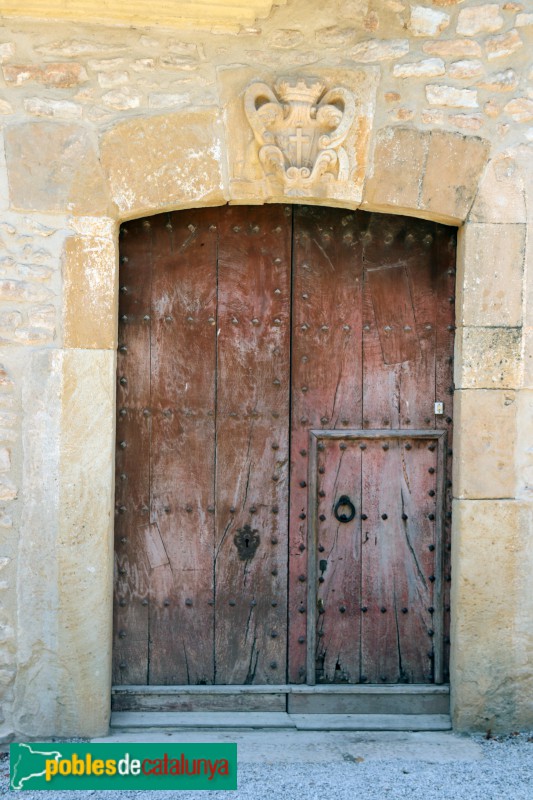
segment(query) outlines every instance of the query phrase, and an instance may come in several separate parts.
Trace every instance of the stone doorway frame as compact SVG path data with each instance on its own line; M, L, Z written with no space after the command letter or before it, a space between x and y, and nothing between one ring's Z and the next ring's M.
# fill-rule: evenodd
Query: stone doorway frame
M26 504L22 526L18 585L19 667L15 689L17 728L21 737L104 735L108 729L111 687L115 396L118 294L118 228L123 221L161 212L251 200L235 194L223 156L232 143L218 108L120 121L94 145L94 158L82 159L74 181L89 188L90 199L80 205L62 196L54 213L68 216L75 235L66 238L63 256L63 340L58 349L35 349L29 358L33 384L26 399L25 456L42 484ZM411 215L459 226L456 305L453 566L451 677L453 725L456 730L518 727L531 721L517 695L526 688L514 676L527 676L527 606L514 613L512 626L500 619L505 609L525 600L520 591L533 567L524 555L530 505L522 497L517 469L524 458L516 440L517 418L527 413L528 393L521 400L522 294L527 215L525 196L529 153L520 151L489 161L489 145L476 137L396 126L376 132L362 195L329 204L323 197L298 197L297 202ZM52 573L40 566L39 543L43 525L53 546ZM496 346L509 354L496 385L490 354ZM267 198L258 180L255 202L296 202L294 197ZM38 211L43 207L36 188L36 197L20 206ZM480 543L490 541L490 557L480 561ZM72 136L72 125L65 125L64 137ZM46 647L42 649L42 630L46 631ZM38 668L33 656L41 652Z

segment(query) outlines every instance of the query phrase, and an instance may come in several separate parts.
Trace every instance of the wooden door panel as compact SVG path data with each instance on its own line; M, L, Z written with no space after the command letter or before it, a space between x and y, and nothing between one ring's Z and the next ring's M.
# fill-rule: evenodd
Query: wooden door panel
M361 471L362 451L350 441L322 439L318 433L312 440L317 446L316 506L316 561L314 565L317 600L315 670L316 681L328 683L355 683L359 681L360 668L361 614L360 610L361 586ZM353 519L343 522L337 517L351 517L350 506L343 513L339 507L335 517L335 508L342 498L348 498L354 507Z
M361 235L364 219L357 214L325 208L296 207L294 216L292 343L291 454L289 604L289 678L291 682L305 682L306 668L307 546L307 484L309 433L310 429L360 427L362 411L362 365L360 340L362 293Z
M151 461L151 522L159 536L159 544L167 556L167 562L154 569L151 582L150 623L150 684L212 683L214 676L213 638L214 612L213 561L215 516L210 509L214 504L216 319L216 214L209 209L156 218L151 222L153 239L151 367L152 456Z
M150 485L150 453L151 419L143 414L143 410L150 405L150 320L145 318L150 312L150 302L144 291L151 274L151 234L138 220L124 226L121 233L121 281L118 330L117 381L115 566L113 681L118 684L146 683L148 678L149 595L151 567L144 548L144 528L149 521Z
M365 441L362 471L362 512L366 518L362 528L362 554L361 559L362 581L361 681L372 683L423 683L432 681L434 630L434 620L440 619L441 609L435 594L435 555L438 544L435 533L436 508L440 498L435 487L440 476L437 471L437 448L434 441L415 438L380 438ZM428 491L436 491L433 497Z
M219 222L218 289L217 471L216 476L216 552L215 563L216 601L215 647L216 683L283 683L286 679L288 432L290 377L289 354L290 332L290 226L283 206L266 206L250 210L239 207L230 208Z

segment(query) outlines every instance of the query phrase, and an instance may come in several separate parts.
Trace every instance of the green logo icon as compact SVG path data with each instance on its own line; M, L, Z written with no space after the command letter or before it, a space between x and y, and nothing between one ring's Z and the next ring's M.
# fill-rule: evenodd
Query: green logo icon
M149 744L61 743L22 743L10 745L10 784L12 790L119 790L123 789L138 790L144 789L159 790L235 790L237 786L237 745L230 743Z

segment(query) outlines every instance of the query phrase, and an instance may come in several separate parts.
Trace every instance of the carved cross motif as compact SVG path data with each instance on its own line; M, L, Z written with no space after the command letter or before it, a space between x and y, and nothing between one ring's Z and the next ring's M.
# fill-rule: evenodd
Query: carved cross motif
M258 148L258 156L267 177L283 181L287 194L304 195L315 182L323 180L346 180L348 176L348 156L342 145L353 123L355 116L355 100L351 92L341 86L328 90L320 80L299 78L295 81L285 79L278 81L273 89L263 82L254 83L245 91L245 111L253 131Z

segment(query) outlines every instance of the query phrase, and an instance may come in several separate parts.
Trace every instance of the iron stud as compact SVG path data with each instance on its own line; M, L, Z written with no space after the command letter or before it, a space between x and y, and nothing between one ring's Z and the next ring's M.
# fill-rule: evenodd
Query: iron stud
M127 446L127 442L125 441L121 441L119 444L119 445L121 449L125 449Z
M273 607L277 607L278 604L275 600L271 602L271 606Z
M361 443L359 446L361 450L365 450L367 447L368 446L364 443Z
M121 417L125 417L127 415L127 411L126 408L122 408L121 410L120 408L119 414Z
M428 634L431 638L434 634L434 633L433 629L429 629L428 632Z
M306 481L305 480L301 480L299 483L299 484L301 488L305 488L307 485Z
M322 424L327 424L329 420L329 418L325 417L321 417L321 420L320 420Z
M430 521L434 521L435 519L435 515L433 513L429 513L431 514L428 514L428 518Z
M147 600L149 599L144 598L141 602L142 606L147 606L149 601Z
M305 582L306 580L306 576L304 574L300 574L298 578L299 581L301 582Z
M275 630L271 631L271 638L277 638L278 634L277 631L273 631Z
M119 352L123 353L123 354L127 353L128 349L126 345L123 344L119 346Z
M164 606L166 607L170 606L170 602L167 598L164 602Z
M143 320L146 321L150 321L151 319L150 315L147 314L143 316Z
M324 490L320 490L318 493L318 496L322 498L326 496L326 492Z
M344 613L346 612L346 607L343 605L339 607L339 612L343 614Z
M279 540L278 539L276 536L272 536L271 539L271 543L273 544L277 544Z
M276 661L272 661L271 663L270 661L270 668L272 669L276 669L277 667L277 663Z
M277 288L274 290L274 294L276 295L280 295L281 293L281 289Z
M429 577L429 581L433 583L434 581L435 583L435 577L434 575L430 575Z
M126 634L127 635L125 630L120 630L119 633L119 638L124 639L122 638L126 638Z
M323 522L324 521L326 520L326 516L323 514L322 513L319 517L319 520Z
M278 514L279 512L279 507L277 505L273 505L275 506L272 506L271 510L273 514Z
M321 466L321 467L318 468L318 472L321 474L324 474L325 472L325 468Z
M381 607L380 609L381 613L386 613L387 609L385 607Z
M364 607L361 607L361 610L364 614L365 613L369 610L368 609L366 606L362 606Z
M121 385L127 385L128 382L126 377L121 377L119 381Z
M278 386L282 385L281 384L281 381L277 378L273 380L273 385Z
M299 516L299 517L301 520L305 520L306 518L306 514L302 512Z
M299 546L299 550L300 552L304 552L305 550L306 549L304 544L302 542Z
M361 518L364 522L365 521L368 519L368 516L365 514L361 514Z
M189 607L190 607L194 604L193 603L192 599L188 598L185 601L185 605Z
M189 505L185 507L187 508L185 509L187 513L192 513L193 510L191 506Z
M275 475L272 476L272 480L275 482L279 481L279 476L275 474Z
M428 608L428 612L431 614L435 613L434 612L434 606L433 608L432 606Z
M250 507L250 512L251 514L255 514L257 511L257 507L253 505L253 506Z
M298 642L301 644L305 642L305 636L302 636L298 637Z
M410 450L412 447L410 443L406 443L405 445L405 449L407 450Z
M404 513L402 513L401 517L403 521L409 520L408 519L408 515Z
M234 600L230 600L229 603L229 605L233 607L234 606L236 605L236 601Z
M275 568L271 570L271 574L274 576L277 576L278 574L278 570Z
M407 614L408 612L408 608L405 607L401 609L403 614Z
M385 513L381 515L382 520L386 520L388 519L388 515Z
M275 318L273 322L274 325L276 326L280 326L281 324L281 319L277 318Z
M431 552L433 552L435 549L435 545L431 544L428 546L428 550Z
M126 606L126 601L124 599L120 599L122 600L119 600L119 606L124 607Z
M208 319L209 324L214 325L215 323L215 318L211 316Z
M255 607L257 605L257 601L256 600L252 600L250 604L251 607Z
M209 507L208 505L207 511L210 513L214 513L215 511L215 507L211 505Z
M339 446L339 449L344 451L345 450L347 449L347 445L343 442L341 442Z

